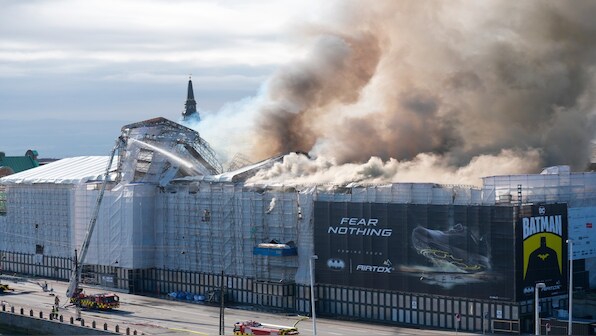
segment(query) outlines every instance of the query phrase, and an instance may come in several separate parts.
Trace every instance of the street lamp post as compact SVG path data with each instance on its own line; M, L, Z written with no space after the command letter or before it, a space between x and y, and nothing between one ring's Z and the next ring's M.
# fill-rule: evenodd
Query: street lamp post
M314 270L313 261L318 259L318 255L314 255L309 259L310 277L310 294L311 308L311 312L313 327L313 336L317 336L316 323L315 303L314 278Z
M568 335L572 335L572 311L573 289L573 242L570 238L566 240L569 246L569 281L568 288L569 286L568 316Z
M535 335L540 335L540 329L539 308L539 289L546 287L545 283L540 282L542 283L536 283L535 288Z

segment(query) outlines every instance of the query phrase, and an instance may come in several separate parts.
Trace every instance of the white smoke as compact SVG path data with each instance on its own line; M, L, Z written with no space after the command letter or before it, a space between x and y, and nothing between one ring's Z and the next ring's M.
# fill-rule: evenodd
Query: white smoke
M517 174L540 169L539 151L535 150L520 153L509 150L504 150L497 155L480 155L473 158L469 165L462 167L456 167L448 164L442 156L429 153L418 154L413 160L400 161L393 159L385 161L377 157L371 157L366 163L360 164L355 163L337 164L334 160L321 157L311 159L301 154L291 153L285 156L282 162L276 163L272 168L261 171L247 181L247 184L274 184L288 186L329 185L347 185L351 183L372 184L381 184L399 182L430 182L448 184L481 185L481 177L488 176L510 174Z
M270 202L269 206L266 212L266 214L270 214L272 212L276 205L276 199L274 196Z
M199 111L201 118L200 122L192 119L180 122L184 125L199 132L200 136L208 141L217 154L220 162L225 163L229 162L237 153L250 153L252 149L252 140L255 136L255 121L258 108L261 104L262 94L255 97L248 97L242 100L224 105L220 110L215 113L207 111Z

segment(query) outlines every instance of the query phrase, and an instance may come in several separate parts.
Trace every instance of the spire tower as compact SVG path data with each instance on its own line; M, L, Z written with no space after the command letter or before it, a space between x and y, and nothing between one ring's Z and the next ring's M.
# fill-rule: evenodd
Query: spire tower
M185 110L186 111L182 112L183 120L188 120L192 118L196 119L197 121L201 119L197 111L196 104L194 97L193 87L191 77L189 76L187 95L187 99L185 103Z

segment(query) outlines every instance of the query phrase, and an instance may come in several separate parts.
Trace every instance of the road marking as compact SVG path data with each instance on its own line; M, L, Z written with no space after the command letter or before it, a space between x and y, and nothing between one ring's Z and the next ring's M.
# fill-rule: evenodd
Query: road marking
M171 330L187 332L197 334L206 335L208 336L209 334L201 332L189 330L188 329L174 328L167 328Z

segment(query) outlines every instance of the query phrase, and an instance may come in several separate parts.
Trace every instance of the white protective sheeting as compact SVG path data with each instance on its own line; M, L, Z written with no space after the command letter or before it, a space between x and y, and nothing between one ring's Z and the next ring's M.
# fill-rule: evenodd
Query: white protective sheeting
M33 184L42 183L65 184L80 184L89 181L103 180L107 165L109 161L110 156L83 156L81 157L74 157L62 159L51 163L0 178L0 184ZM117 160L114 160L110 171L115 171L117 165Z
M497 203L521 202L524 203L536 203L540 202L547 203L565 202L569 204L569 207L579 207L588 206L596 204L596 174L592 173L571 173L564 169L547 169L544 170L551 172L547 174L533 174L511 175L495 176L483 178L482 197L482 204L489 205Z
M320 200L327 201L366 202L389 203L424 204L450 204L467 205L480 204L482 198L480 189L472 186L458 185L443 185L431 183L393 183L395 184L343 187L338 187L332 188L319 186L314 188L320 192L318 196Z
M181 269L200 272L217 273L222 271L230 275L251 277L262 280L293 281L299 261L297 256L275 257L254 255L253 250L258 244L274 240L284 243L291 241L298 242L299 210L296 192L271 191L263 192L244 190L242 184L200 182L198 186L194 182L190 184L181 184L158 193L156 228L156 267L167 269ZM273 198L277 200L274 208L267 212ZM302 223L307 225L311 223L307 218Z
M68 185L40 184L32 185L17 184L9 186L6 191L7 201L7 212L0 217L0 250L31 254L40 254L59 257L70 257L73 252L71 242L73 198L72 186Z
M96 226L91 238L87 255L84 264L88 264L128 268L129 269L154 267L154 251L155 247L154 238L154 209L156 186L148 184L135 183L119 187L110 191L106 191L100 208ZM99 191L80 188L77 192L76 204L77 212L76 246L81 246Z

